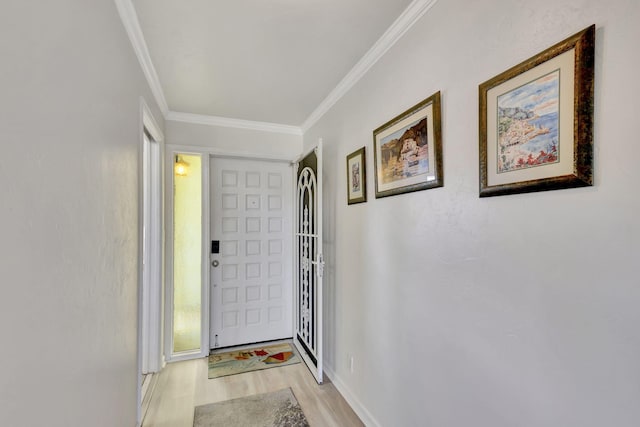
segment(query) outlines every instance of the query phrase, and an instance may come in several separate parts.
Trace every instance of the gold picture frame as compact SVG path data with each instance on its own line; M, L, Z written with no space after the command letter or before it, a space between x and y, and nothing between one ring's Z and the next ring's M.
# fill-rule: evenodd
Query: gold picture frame
M595 26L593 25L483 83L479 87L479 158L480 174L479 197L485 197L587 186L593 185L593 107Z
M373 131L375 168L375 196L378 198L444 186L443 173L441 123L441 106L440 91L432 95Z
M346 160L347 168L347 197L348 205L366 202L367 201L366 178L366 164L365 147L362 147L347 156Z

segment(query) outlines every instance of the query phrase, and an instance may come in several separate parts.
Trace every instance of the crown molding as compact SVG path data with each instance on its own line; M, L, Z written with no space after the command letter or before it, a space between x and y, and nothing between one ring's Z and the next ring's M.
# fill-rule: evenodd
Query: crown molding
M152 93L162 113L166 116L169 111L168 105L155 68L151 60L147 46L142 32L132 0L115 0L116 6L120 15L120 17L128 35L143 72L150 87Z
M169 111L166 115L166 120L188 123L231 128L243 129L294 135L301 136L303 135L301 127L273 123L253 121L221 117Z
M367 72L434 4L439 0L414 0L385 32L371 48L318 106L304 122L301 126L303 133L307 131L345 95Z
M132 0L114 0L122 21L153 95L166 120L207 125L297 135L302 135L308 130L342 98L397 41L439 0L414 0L403 12L368 51L300 126L295 126L195 114L170 111L155 68L151 60Z

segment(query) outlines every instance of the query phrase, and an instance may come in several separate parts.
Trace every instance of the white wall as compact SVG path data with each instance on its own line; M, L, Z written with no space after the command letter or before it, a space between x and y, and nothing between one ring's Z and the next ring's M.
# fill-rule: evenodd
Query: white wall
M220 154L236 154L270 158L294 158L302 152L302 137L297 135L215 126L174 121L168 120L166 124L166 140L168 144L176 145L206 147L211 149Z
M2 294L0 298L0 426L132 426L136 425L138 222L140 95L144 96L162 127L161 115L154 103L112 0L39 2L4 0L0 17L0 94L0 136L2 147L0 158L0 270Z
M304 135L305 148L323 137L325 145L325 246L328 263L326 303L328 317L326 359L334 379L368 423L383 426L582 426L640 426L640 224L640 177L637 123L640 58L640 2L633 0L594 0L486 1L440 0L367 74L323 119ZM592 24L597 24L595 111L595 186L588 188L478 199L478 84ZM379 199L374 196L372 130L440 89L443 99L444 188ZM369 202L346 206L345 155L363 146L367 147ZM354 373L349 373L348 354L354 355Z

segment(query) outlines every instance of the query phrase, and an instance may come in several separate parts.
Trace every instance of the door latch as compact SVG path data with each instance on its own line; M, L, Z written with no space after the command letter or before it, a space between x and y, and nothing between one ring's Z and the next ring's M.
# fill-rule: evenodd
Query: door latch
M318 257L318 262L317 266L318 270L317 275L322 278L324 274L324 270L325 264L323 256L323 254L319 254Z

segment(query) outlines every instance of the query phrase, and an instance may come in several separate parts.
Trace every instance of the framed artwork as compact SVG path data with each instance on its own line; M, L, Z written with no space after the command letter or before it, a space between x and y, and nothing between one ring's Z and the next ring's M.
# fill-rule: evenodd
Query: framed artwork
M479 85L480 197L484 197L586 186L592 185L594 58L595 26L591 26L556 45L487 81Z
M365 147L363 147L348 155L346 160L347 164L347 196L349 205L368 201L367 200L366 183L366 166Z
M433 188L443 186L442 143L441 138L441 111L440 92L439 91L373 131L375 167L375 194L377 198Z

